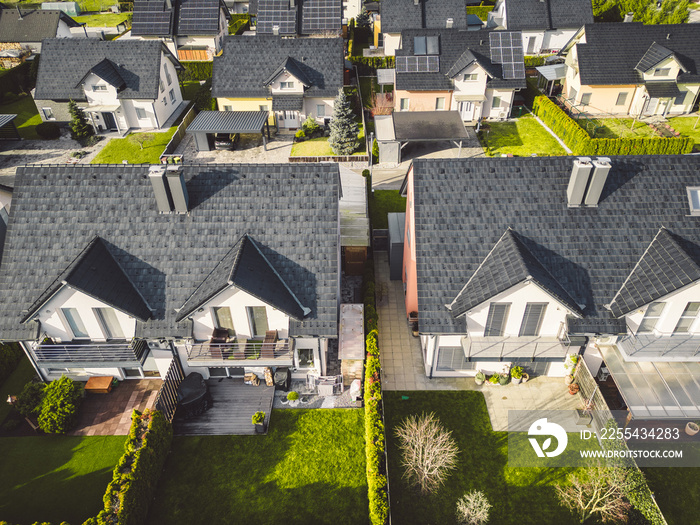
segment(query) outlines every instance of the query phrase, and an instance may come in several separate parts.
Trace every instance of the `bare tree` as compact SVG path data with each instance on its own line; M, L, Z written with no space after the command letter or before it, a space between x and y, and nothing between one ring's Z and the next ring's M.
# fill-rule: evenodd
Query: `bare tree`
M625 499L626 489L628 485L626 472L622 469L613 467L606 467L601 464L597 464L582 473L571 473L568 477L569 485L556 487L560 502L571 510L579 519L581 524L596 514L605 523L625 523L627 519L627 514L631 506Z
M480 491L474 491L464 495L457 503L457 522L464 525L480 525L488 522L489 512L492 506L488 501L484 493Z
M410 484L419 487L421 494L427 494L436 491L445 480L449 470L456 468L458 448L449 431L443 428L434 413L426 414L419 416L409 416L397 428L395 432L398 439L402 457L402 465L405 469L404 476Z
M138 133L130 135L130 139L135 142L139 145L141 150L145 149L144 148L144 144L154 138L154 135L151 133Z
M371 116L382 115L390 115L393 111L393 97L392 93L373 93L369 103L369 108Z

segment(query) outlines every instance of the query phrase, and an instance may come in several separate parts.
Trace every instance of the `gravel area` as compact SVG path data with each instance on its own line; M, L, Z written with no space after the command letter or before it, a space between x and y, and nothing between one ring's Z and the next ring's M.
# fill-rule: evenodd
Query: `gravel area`
M297 408L301 409L320 408L357 408L356 402L350 398L350 387L345 387L343 393L339 395L329 396L323 396L308 393L305 381L298 381L294 380L291 384L290 391L295 391L300 394L299 403L295 406L290 406L286 400L287 392L279 391L275 392L273 404L273 408L278 409L293 409Z

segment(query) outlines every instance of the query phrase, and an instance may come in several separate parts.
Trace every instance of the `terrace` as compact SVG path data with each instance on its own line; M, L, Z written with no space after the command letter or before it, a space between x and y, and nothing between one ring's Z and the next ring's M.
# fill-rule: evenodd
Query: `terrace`
M294 345L292 338L273 342L267 342L259 340L252 340L220 343L206 342L202 343L186 344L187 356L187 362L197 366L238 366L251 365L250 360L257 361L254 366L291 366L293 359L293 349Z

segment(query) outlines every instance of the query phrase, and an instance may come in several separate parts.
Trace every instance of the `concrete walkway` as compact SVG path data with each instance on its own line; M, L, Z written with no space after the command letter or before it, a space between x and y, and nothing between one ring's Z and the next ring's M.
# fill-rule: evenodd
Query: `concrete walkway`
M476 385L474 379L465 377L439 378L427 378L425 372L419 339L412 336L406 317L402 282L389 280L388 256L386 252L375 252L375 274L377 301L380 358L382 365L382 386L386 390L478 390L483 392L493 429L497 431L507 431L508 410L567 410L581 408L582 402L578 395L573 396L569 394L563 378L535 377L526 383L518 385L509 384L505 386Z

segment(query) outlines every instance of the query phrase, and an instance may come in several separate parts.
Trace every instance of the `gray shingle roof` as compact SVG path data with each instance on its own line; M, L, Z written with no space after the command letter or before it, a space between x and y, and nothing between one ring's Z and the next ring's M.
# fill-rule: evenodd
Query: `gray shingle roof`
M150 307L116 260L103 240L96 235L81 252L55 280L47 289L43 291L28 311L24 319L28 319L48 301L65 283L73 288L144 321L152 317L152 313Z
M273 96L272 106L272 110L277 111L289 110L290 111L300 111L303 107L303 97L299 96L289 95L285 96L279 95Z
M194 311L224 290L233 285L297 320L301 320L309 310L303 307L288 285L280 276L268 259L264 255L254 239L246 234L235 244L231 250L221 261L187 300L178 313L177 320L181 321Z
M292 57L287 57L279 67L269 76L265 82L265 85L269 85L273 83L280 74L285 71L291 74L307 87L311 86L311 81L306 76L301 65Z
M148 178L149 165L36 165L18 168L5 250L0 268L0 339L13 340L33 337L37 328L19 322L32 304L54 281L97 234L105 240L112 255L155 312L152 320L137 323L138 337L188 336L191 332L191 322L176 322L176 308L180 308L245 233L254 238L264 255L302 304L312 310L303 320L290 322L291 335L337 336L338 240L338 167L326 164L297 164L259 165L184 165L191 212L187 215L164 215L157 212L152 186Z
M0 42L41 42L44 38L56 38L59 20L63 20L69 27L76 27L80 25L63 12L56 10L27 10L20 7L22 16L21 20L15 8L0 9Z
M594 23L591 0L506 0L507 29L512 30L535 30L558 29L577 29L588 23Z
M474 273L452 303L452 315L456 317L463 314L476 306L522 282L529 281L539 285L572 311L580 313L580 309L573 299L540 263L524 245L512 229L508 229L499 240Z
M169 36L173 34L173 30L175 10L173 7L168 7L166 0L134 0L131 31L133 36Z
M675 82L661 82L647 81L645 84L646 90L651 97L667 98L668 97L676 97L682 93Z
M407 29L445 29L447 18L453 18L453 28L467 30L466 0L419 0L419 6L414 5L413 0L382 0L380 4L381 22L382 33L397 33Z
M606 308L631 273L662 225L684 241L684 250L700 261L694 249L700 242L700 218L689 216L686 186L700 186L700 156L629 156L612 158L612 167L598 208L567 208L566 191L572 167L572 157L472 159L417 159L413 162L415 193L415 237L420 330L426 333L463 333L467 330L462 318L454 319L446 307L460 292L506 230L511 227L517 231L518 239L575 301L587 319L611 321L613 316Z
M700 280L700 265L683 247L683 240L677 238L666 229L661 228L636 265L629 276L611 302L610 309L614 316L619 317L660 298L689 284Z
M492 88L521 89L526 87L525 79L507 80L503 78L502 66L491 61L490 55L489 31L462 31L454 29L448 30L412 29L401 32L402 48L396 50L396 56L413 56L414 50L414 38L418 36L432 36L439 35L440 41L439 47L440 51L440 71L435 73L396 73L396 89L401 89L413 91L428 90L452 90L453 86L451 79L474 59L493 77L487 82L487 87Z
M119 89L123 88L127 85L115 66L110 60L106 58L88 70L84 76L80 80L75 87L80 88L83 83L90 74L94 74L109 84Z
M178 22L176 28L176 34L181 36L190 35L216 35L220 30L220 16L222 8L227 17L230 16L228 10L222 0L179 0L177 5L178 13Z
M581 85L638 84L642 78L636 67L655 41L672 52L687 71L680 74L676 82L680 83L700 81L700 73L698 69L700 62L700 24L646 25L633 22L625 23L585 24L586 43L577 45Z
M292 57L311 85L305 91L304 96L335 97L343 84L343 68L344 46L342 38L297 38L291 39L268 35L259 35L254 38L239 36L226 37L223 55L214 57L213 68L212 93L213 97L267 97L271 94L266 84L271 75L286 61L288 57Z
M123 79L125 86L116 96L121 99L155 99L158 95L158 86L162 52L179 68L179 63L160 41L123 40L111 41L101 41L93 39L62 39L47 39L42 44L42 58L39 67L34 98L38 100L69 100L84 101L86 98L80 81L87 73L107 59L115 66L115 72Z

